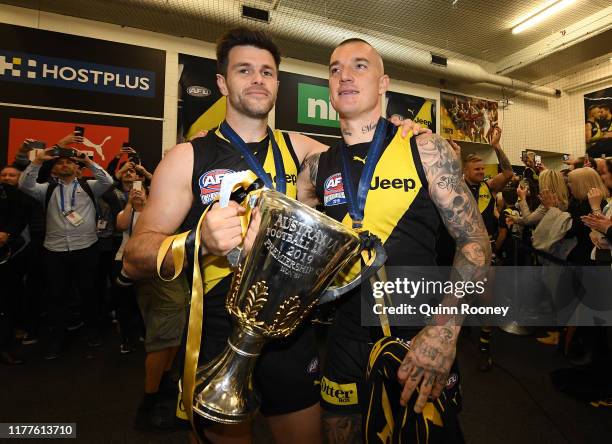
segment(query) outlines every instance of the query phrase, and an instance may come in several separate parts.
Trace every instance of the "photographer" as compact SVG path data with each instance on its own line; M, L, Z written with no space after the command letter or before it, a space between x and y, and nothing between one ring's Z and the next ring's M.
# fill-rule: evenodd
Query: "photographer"
M46 207L45 260L46 284L49 294L48 314L51 337L45 356L46 359L54 359L62 352L65 345L65 334L67 315L67 305L72 283L75 284L84 302L88 332L88 344L93 347L99 345L99 334L96 317L95 276L98 260L95 199L103 194L113 183L111 176L99 166L78 150L56 147L38 151L34 160L25 170L20 180L20 188L40 202ZM40 168L44 161L54 160L53 170L58 178L57 182L40 184L36 182ZM77 161L83 162L95 174L95 180L77 180Z
M117 181L121 181L122 174L129 168L133 168L137 173L145 178L145 185L149 186L153 175L149 172L146 169L141 163L141 159L136 150L124 143L124 145L121 150L109 163L107 167L107 172L113 176ZM128 155L128 160L123 162L119 170L116 171L121 159L124 155Z

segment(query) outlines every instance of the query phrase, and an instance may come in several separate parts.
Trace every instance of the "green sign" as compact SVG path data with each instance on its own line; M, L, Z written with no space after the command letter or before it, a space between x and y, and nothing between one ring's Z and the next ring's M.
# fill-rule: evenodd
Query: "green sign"
M329 88L325 86L321 86L304 83L298 83L298 123L303 124L339 128L339 116L335 109L333 108L329 99Z

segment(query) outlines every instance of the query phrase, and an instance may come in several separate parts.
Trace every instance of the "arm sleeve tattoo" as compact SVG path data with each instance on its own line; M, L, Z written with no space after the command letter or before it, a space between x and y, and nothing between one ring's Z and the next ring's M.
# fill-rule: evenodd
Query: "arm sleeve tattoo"
M317 174L318 170L318 166L321 153L317 153L307 157L303 162L301 169L302 171L308 168L309 170L309 178L311 183L313 187L316 187Z
M425 134L417 137L419 151L429 184L429 193L431 198L436 206L449 233L456 240L456 251L453 265L455 278L467 281L482 279L486 276L491 256L491 250L486 229L474 198L462 177L460 160L450 145L437 134ZM470 303L470 299L463 302Z
M320 203L316 194L316 184L320 152L308 156L302 163L297 181L297 194L298 200L310 206L315 207L320 204Z
M502 171L512 171L512 166L509 160L502 149L500 147L495 149L496 154L499 162L499 165Z

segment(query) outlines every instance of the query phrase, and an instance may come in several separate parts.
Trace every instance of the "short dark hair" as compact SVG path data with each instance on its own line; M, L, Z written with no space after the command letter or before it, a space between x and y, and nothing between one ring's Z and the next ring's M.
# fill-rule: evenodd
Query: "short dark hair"
M280 51L276 45L266 33L262 31L254 30L244 27L239 27L230 30L223 34L217 42L216 47L217 69L219 74L226 75L228 66L229 53L231 49L237 46L253 46L260 49L267 50L273 56L277 70L280 64L281 58Z
M601 105L599 104L592 104L594 105L590 105L587 109L587 112L589 112L594 109L597 108L601 108Z
M516 188L509 188L507 187L502 190L502 194L505 204L509 207L515 205L518 200L518 196Z

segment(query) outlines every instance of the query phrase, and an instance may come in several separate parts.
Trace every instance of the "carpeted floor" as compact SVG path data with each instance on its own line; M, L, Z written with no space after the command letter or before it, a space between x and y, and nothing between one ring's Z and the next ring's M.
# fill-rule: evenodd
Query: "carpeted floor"
M20 348L27 361L25 365L12 367L0 366L0 422L73 422L77 424L77 443L188 443L188 431L179 431L165 434L143 433L132 429L133 418L142 394L143 364L144 353L141 346L133 354L123 355L119 354L119 341L117 333L107 332L102 348L91 352L86 346L84 338L76 336L68 353L54 361L42 360L42 350L39 344ZM492 341L496 366L488 373L478 372L477 330L462 338L458 353L462 375L464 406L461 419L467 442L479 444L498 443L596 443L612 441L612 409L594 408L556 391L550 382L549 371L569 365L552 347L539 344L533 338L511 336L496 329ZM259 420L253 442L264 444L270 442L264 425Z

